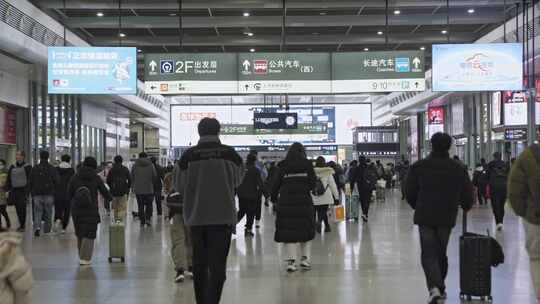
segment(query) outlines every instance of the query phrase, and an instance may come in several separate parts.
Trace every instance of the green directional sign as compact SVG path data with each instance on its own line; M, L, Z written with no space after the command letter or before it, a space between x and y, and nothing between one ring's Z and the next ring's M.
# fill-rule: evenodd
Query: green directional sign
M238 93L331 93L331 57L329 53L240 53L238 56L237 66L238 76Z
M174 54L164 53L162 54L151 54L145 55L145 83L146 93L151 94L237 94L237 54L211 53L189 54Z
M384 51L382 52L358 52L336 53L332 53L332 93L379 92L412 91L425 91L425 60L423 51Z

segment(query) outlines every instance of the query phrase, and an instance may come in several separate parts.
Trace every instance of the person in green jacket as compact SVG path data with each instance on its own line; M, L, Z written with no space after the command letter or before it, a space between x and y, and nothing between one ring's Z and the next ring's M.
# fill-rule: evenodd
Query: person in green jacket
M536 160L536 156L540 161L540 146L536 145L526 149L517 159L512 167L509 178L508 185L508 195L510 203L516 214L522 218L526 236L526 248L529 254L531 271L536 296L540 301L540 205L536 202L539 198L534 198L534 193L539 193L540 187L538 180L540 177L540 162Z

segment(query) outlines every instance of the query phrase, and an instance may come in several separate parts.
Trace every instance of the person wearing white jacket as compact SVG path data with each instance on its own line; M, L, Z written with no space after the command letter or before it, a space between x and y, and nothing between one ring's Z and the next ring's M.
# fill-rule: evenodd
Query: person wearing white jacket
M325 190L323 195L317 195L313 190L312 195L313 203L315 207L317 220L316 219L317 227L317 232L321 233L323 221L325 225L325 232L331 232L327 214L329 205L339 204L339 194L334 177L335 171L331 167L327 167L324 157L317 157L314 170L317 177L321 182Z
M34 282L30 265L26 260L21 249L22 235L12 232L0 232L0 303L5 304L30 304L30 291Z

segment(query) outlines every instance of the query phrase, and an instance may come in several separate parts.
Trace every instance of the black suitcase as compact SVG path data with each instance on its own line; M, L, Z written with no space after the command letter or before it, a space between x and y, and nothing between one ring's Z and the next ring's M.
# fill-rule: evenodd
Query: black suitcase
M482 300L488 301L492 301L491 290L491 237L467 232L467 213L463 212L463 234L460 238L460 289L461 287L460 297L469 301L474 297L478 297Z

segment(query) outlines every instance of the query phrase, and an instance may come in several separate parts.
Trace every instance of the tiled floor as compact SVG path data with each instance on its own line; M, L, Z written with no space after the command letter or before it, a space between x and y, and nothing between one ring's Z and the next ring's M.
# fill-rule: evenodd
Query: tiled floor
M228 267L228 278L225 288L222 303L232 304L247 303L316 303L327 304L350 303L385 303L416 304L426 302L426 293L423 273L420 266L418 233L412 222L412 212L408 206L396 199L396 195L390 195L391 199L384 203L373 204L371 222L367 225L352 222L336 224L333 233L318 236L313 242L313 271L285 274L281 247L273 242L273 218L268 209L264 211L263 225L254 239L246 239L241 235L233 240ZM108 263L108 237L106 224L101 226L92 268L79 269L77 257L76 242L73 234L32 239L30 232L26 235L25 251L32 263L36 282L33 292L33 303L124 304L194 303L192 285L188 282L179 285L172 282L173 272L169 251L168 223L159 220L152 228L141 232L138 225L128 225L128 256L126 265ZM524 234L519 219L509 214L505 231L498 236L505 248L506 263L494 270L493 287L494 303L515 304L536 303L530 281L527 256L524 250ZM449 297L447 304L461 303L458 296L458 236L460 231L459 224L454 232L449 250L451 269L448 279ZM491 211L486 208L476 208L471 215L471 230L479 232L493 231Z

